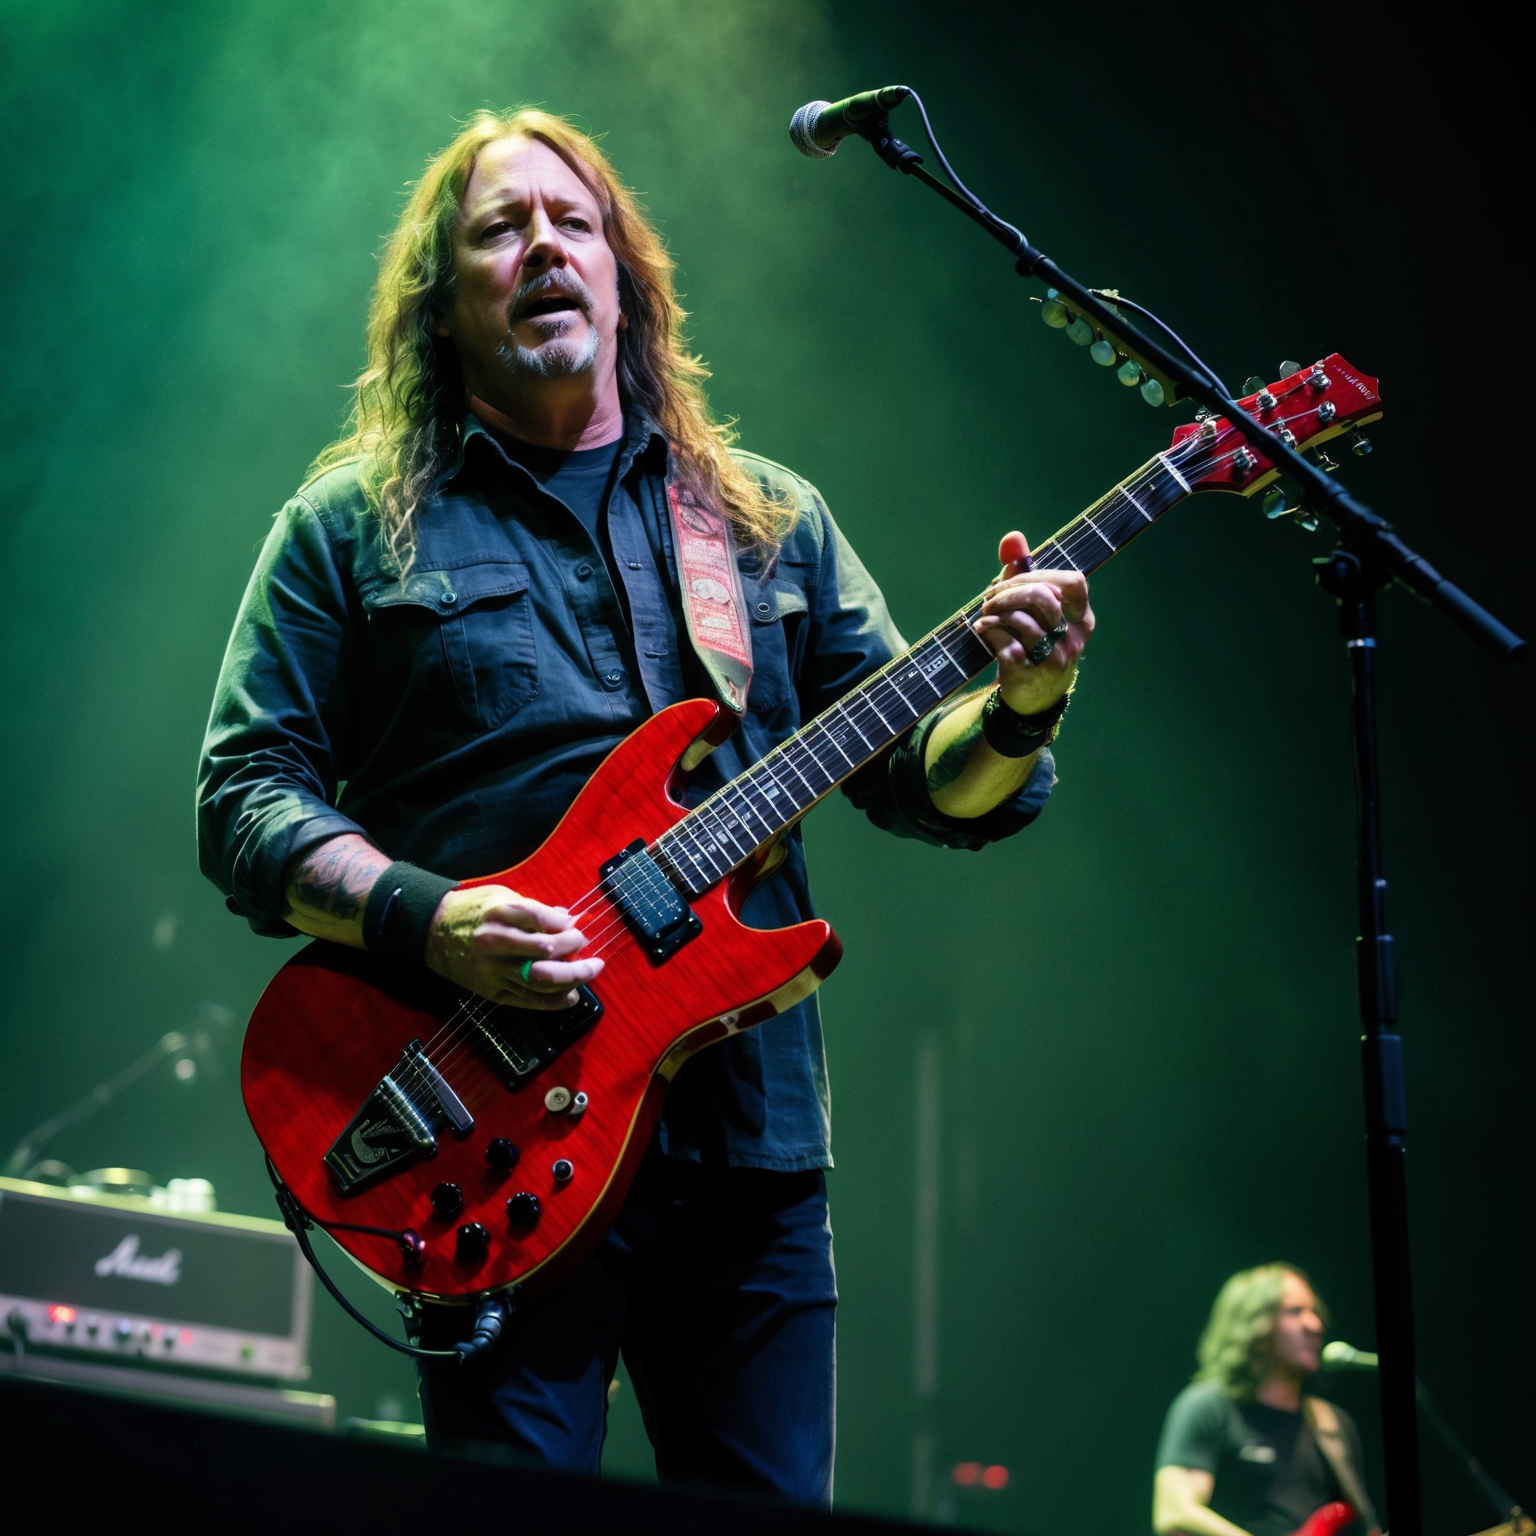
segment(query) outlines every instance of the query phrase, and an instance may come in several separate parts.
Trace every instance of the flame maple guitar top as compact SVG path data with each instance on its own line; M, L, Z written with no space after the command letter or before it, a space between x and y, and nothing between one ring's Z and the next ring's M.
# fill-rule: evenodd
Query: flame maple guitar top
M427 974L399 975L356 950L319 941L302 950L273 977L251 1018L242 1058L242 1090L255 1132L283 1180L319 1221L387 1228L385 1235L334 1231L337 1242L387 1286L445 1299L464 1298L520 1282L553 1283L591 1250L618 1211L659 1116L666 1085L686 1056L807 996L838 963L841 946L827 923L815 920L772 931L749 929L736 916L755 875L747 866L690 903L703 929L666 961L655 964L629 933L602 951L607 966L591 987L605 1009L597 1024L528 1081L510 1089L469 1037L462 1007L468 995ZM463 884L503 884L547 904L574 907L598 885L600 866L637 839L649 844L686 814L671 792L678 758L720 715L711 701L691 700L667 709L644 724L608 756L547 841L523 864ZM342 1195L324 1157L413 1039L422 1041L432 1062L475 1120L466 1135L441 1126L435 1155L413 1161L349 1195ZM585 1114L547 1111L544 1096L555 1085L589 1096ZM458 1257L457 1228L477 1221L490 1241L479 1259ZM507 1200L520 1191L536 1195L542 1212L528 1228L509 1220ZM427 1242L424 1261L409 1266L390 1232L415 1228ZM435 1215L430 1193L445 1182L462 1190L464 1207L446 1218ZM486 1146L497 1137L514 1143L520 1155L511 1170L490 1166ZM571 1176L558 1181L553 1168L563 1158ZM592 918L587 933L612 920Z

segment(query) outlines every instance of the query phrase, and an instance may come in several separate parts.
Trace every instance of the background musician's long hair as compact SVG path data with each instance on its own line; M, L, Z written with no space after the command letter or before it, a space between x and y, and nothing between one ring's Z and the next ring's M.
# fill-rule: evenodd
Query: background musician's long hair
M366 366L355 382L355 399L346 432L314 461L311 477L346 462L361 461L363 486L380 519L383 539L403 575L414 557L414 516L457 449L465 407L462 379L451 341L434 335L434 320L452 304L452 225L478 155L488 144L511 136L537 140L558 154L591 189L603 210L604 233L618 263L621 305L629 324L619 335L618 380L622 396L646 410L675 446L678 474L695 492L728 515L742 544L772 544L792 527L795 510L774 499L724 451L735 436L729 424L715 421L701 385L709 371L687 347L671 258L634 197L592 138L560 117L529 108L503 114L483 109L427 167L386 246L368 317Z
M1197 1348L1199 1367L1192 1380L1216 1385L1225 1397L1251 1400L1267 1374L1271 1360L1271 1339L1280 1303L1283 1280L1288 1273L1312 1284L1305 1272L1295 1265L1276 1262L1234 1274L1223 1284ZM1326 1324L1327 1311L1319 1297L1316 1306Z

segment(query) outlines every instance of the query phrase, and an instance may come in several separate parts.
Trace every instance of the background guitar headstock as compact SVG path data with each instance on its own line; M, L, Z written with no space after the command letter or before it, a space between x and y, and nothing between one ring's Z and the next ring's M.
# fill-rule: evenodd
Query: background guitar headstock
M1335 353L1307 368L1299 368L1271 384L1246 395L1237 402L1242 409L1298 450L1315 447L1382 416L1378 379L1360 373ZM1274 463L1234 429L1227 417L1211 417L1178 427L1173 434L1170 459L1193 491L1222 490L1249 497L1279 477Z

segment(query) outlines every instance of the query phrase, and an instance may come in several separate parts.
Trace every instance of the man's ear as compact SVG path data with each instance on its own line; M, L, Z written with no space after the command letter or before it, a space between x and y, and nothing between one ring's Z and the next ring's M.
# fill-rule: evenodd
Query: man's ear
M627 314L622 309L619 314L616 328L618 332L622 332L628 329L629 322Z
M434 336L441 338L448 338L451 334L442 311L434 306L433 312L433 322L432 329Z

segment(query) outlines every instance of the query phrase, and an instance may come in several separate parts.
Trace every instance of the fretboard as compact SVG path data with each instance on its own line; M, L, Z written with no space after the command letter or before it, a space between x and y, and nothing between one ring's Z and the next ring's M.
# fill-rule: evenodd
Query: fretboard
M652 848L681 889L697 897L742 864L854 772L892 744L933 708L969 685L996 661L993 653L972 630L983 600L979 596L709 797L660 838ZM1191 491L1174 450L1154 458L1032 552L1035 566L1091 573Z

